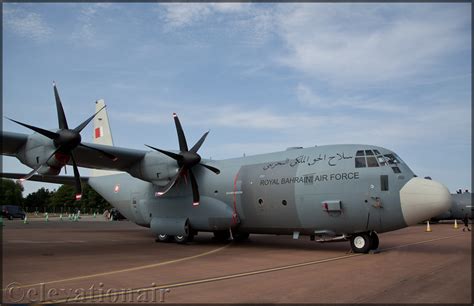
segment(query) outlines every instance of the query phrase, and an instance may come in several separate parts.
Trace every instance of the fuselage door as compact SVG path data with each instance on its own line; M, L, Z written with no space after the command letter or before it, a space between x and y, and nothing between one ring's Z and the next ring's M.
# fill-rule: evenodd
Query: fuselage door
M389 185L383 185L386 183L388 184L388 176L380 176L380 181L376 181L375 179L369 183L368 190L367 208L368 212L367 230L381 231L383 227L382 226L382 221L383 197L383 192L388 192L381 189Z
M132 193L131 196L131 204L130 202L132 212L134 217L134 222L141 225L145 223L144 219L143 218L140 205L140 202L143 202L144 194L142 193Z

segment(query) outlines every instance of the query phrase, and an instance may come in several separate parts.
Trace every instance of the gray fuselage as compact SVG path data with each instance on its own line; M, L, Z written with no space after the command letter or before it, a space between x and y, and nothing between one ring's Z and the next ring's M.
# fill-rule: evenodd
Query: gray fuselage
M238 225L239 230L252 233L290 234L296 231L305 234L336 235L370 231L383 232L406 227L407 223L401 207L400 191L405 184L415 176L408 166L392 152L380 147L364 145L333 145L308 148L300 148L274 153L217 161L206 162L222 171L218 176L197 167L193 170L200 186L201 202L200 206L192 206L190 186L183 180L164 196L157 196L156 186L151 183L135 178L125 173L90 178L89 184L129 219L142 226L149 226L153 218L187 218L191 227L199 231L211 231L227 229Z

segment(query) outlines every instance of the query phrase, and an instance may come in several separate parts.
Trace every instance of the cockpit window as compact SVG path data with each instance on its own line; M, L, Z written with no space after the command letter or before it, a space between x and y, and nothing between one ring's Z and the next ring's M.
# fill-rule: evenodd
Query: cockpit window
M379 166L375 157L373 156L367 156L367 163L368 167L377 167Z
M359 150L356 152L355 165L356 168L372 167L387 166L395 167L399 164L403 163L399 157L395 153L391 153L382 155L379 150L373 149L375 150ZM399 168L394 170L396 173L400 173Z
M355 160L355 167L357 168L361 168L366 167L366 164L365 157L356 157Z
M400 169L398 168L400 167L392 167L393 172L396 173L401 173Z
M396 157L392 154L385 154L387 155L383 155L385 156L388 163L391 164L398 164L399 162Z
M379 167L379 162L377 162L377 159L374 153L376 151L368 150L360 150L356 152L355 165L356 168L371 167ZM385 158L383 161L384 161L385 164Z
M384 166L388 163L386 163L386 159L383 156L379 155L377 156L377 160L380 165L380 166Z
M394 153L386 154L382 155L379 150L373 150L359 150L356 152L355 163L355 167L357 168L386 166L390 166L394 173L402 173L398 165L404 162Z

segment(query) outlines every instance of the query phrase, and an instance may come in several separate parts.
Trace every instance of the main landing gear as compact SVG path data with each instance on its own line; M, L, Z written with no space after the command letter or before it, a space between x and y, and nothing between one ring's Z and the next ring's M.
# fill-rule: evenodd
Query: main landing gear
M379 245L379 241L378 236L375 232L367 232L365 233L359 233L354 235L350 238L350 242L352 250L355 253L367 253L371 250L375 250L377 249Z
M168 242L173 241L180 244L184 244L188 242L192 242L194 238L195 234L193 231L189 231L187 234L183 235L175 235L175 236L164 234L159 234L155 240L157 242Z

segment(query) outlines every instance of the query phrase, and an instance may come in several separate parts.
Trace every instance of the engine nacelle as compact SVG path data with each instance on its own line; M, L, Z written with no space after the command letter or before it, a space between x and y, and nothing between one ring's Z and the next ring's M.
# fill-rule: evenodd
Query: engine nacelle
M31 168L35 168L39 164L44 164L37 172L43 175L56 175L60 173L62 167L67 164L70 158L69 155L63 154L58 152L46 162L49 156L53 153L56 148L52 140L46 138L36 133L28 136L28 139L24 146L17 152L16 156L21 162Z
M129 173L133 176L140 179L151 182L156 185L164 186L168 181L176 175L179 169L177 163L173 160L168 157L158 153L154 152L148 152L145 156L140 162L136 164L130 169Z

